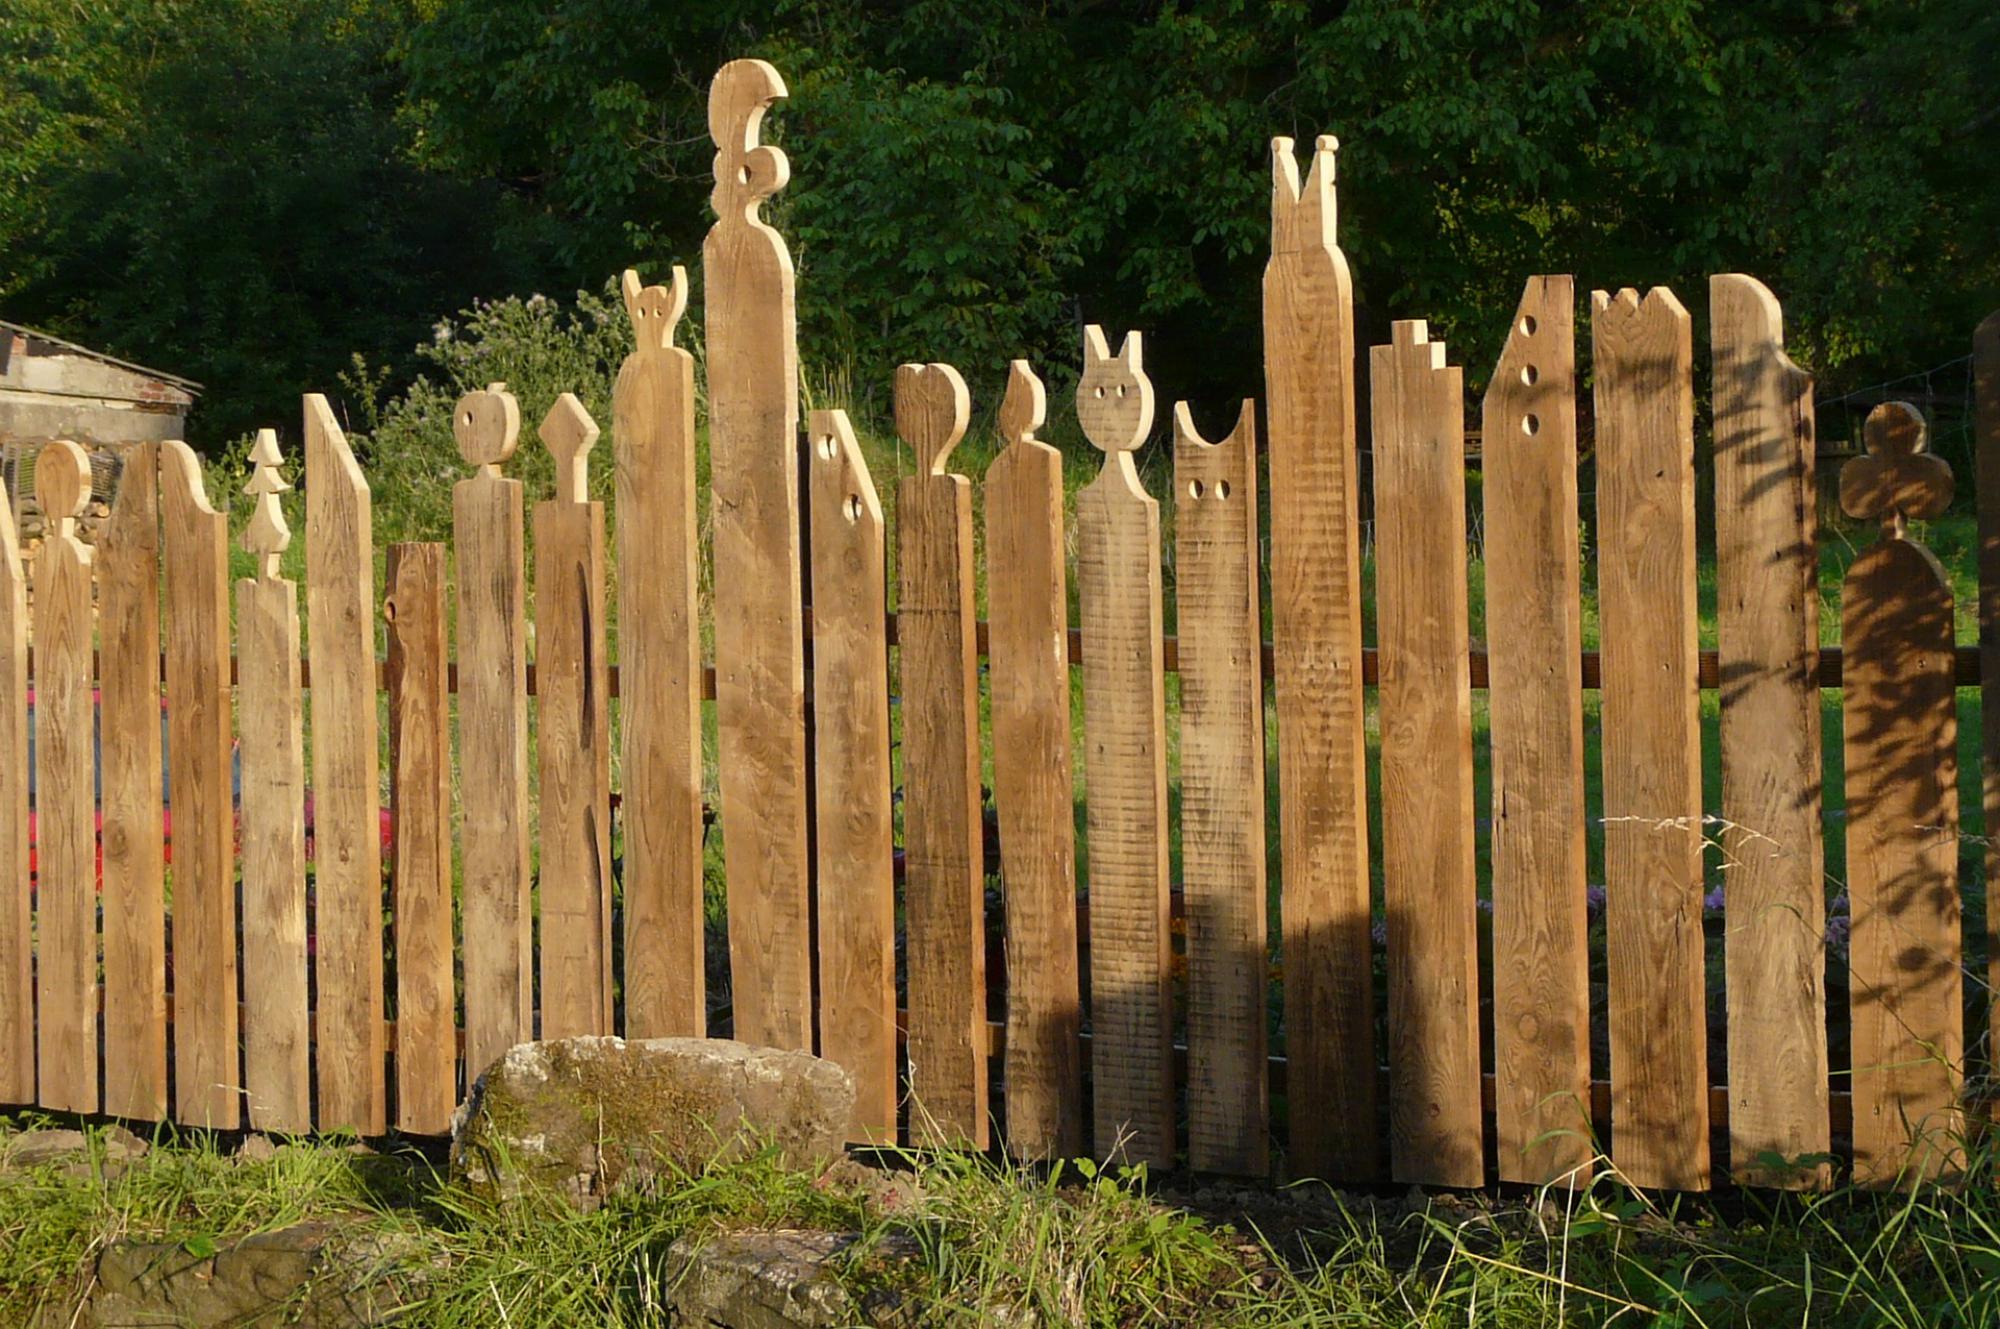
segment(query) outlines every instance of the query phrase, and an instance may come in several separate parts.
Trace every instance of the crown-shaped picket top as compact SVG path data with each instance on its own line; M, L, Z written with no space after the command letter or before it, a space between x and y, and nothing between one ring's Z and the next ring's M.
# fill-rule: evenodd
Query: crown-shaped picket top
M1337 206L1336 195L1336 155L1340 141L1330 133L1316 138L1309 171L1302 186L1292 137L1273 137L1271 144L1273 171L1272 230L1272 251L1274 255L1335 246L1336 240Z
M998 431L1005 445L1038 443L1035 434L1045 424L1047 401L1045 386L1026 360L1017 359L1010 362L1008 381L998 413Z
M283 513L279 496L293 488L280 471L282 460L275 429L259 429L250 458L253 470L242 492L254 499L253 513L240 542L244 549L258 556L258 575L263 578L276 577L280 556L290 544L291 532Z
M968 388L956 369L944 363L918 364L899 365L895 375L894 396L895 425L899 436L913 448L928 475L946 475L949 456L968 428L970 413Z
M1839 477L1841 508L1853 518L1879 520L1886 536L1901 538L1906 519L1929 519L1944 513L1952 495L1953 479L1948 462L1927 452L1928 428L1920 411L1908 402L1892 401L1875 406L1863 424L1867 455L1845 463Z
M1076 396L1079 424L1089 441L1108 456L1132 452L1143 444L1152 427L1155 407L1153 388L1142 367L1142 333L1135 331L1128 332L1114 357L1100 325L1088 325L1084 331L1084 366Z
M588 485L588 456L601 431L579 399L573 393L564 393L555 402L541 424L539 435L555 464L556 498L563 503L581 503L587 501Z
M83 512L90 490L88 456L77 443L67 440L56 440L44 446L37 458L35 470L36 495L45 518L54 523L54 537L67 540L74 535L76 518Z
M672 346L675 331L685 312L689 293L688 277L684 266L673 265L670 286L643 285L636 269L624 269L621 281L623 301L634 331L636 349L641 352L666 350Z
M777 69L761 59L737 59L723 66L712 83L709 102L709 129L718 150L713 163L715 186L710 199L720 222L738 221L755 224L758 205L784 187L789 178L789 162L782 150L759 142L762 117L771 105L789 93Z
M512 456L518 443L520 415L518 402L502 382L493 382L485 389L464 394L454 408L453 429L461 457L485 475L498 477L500 464Z

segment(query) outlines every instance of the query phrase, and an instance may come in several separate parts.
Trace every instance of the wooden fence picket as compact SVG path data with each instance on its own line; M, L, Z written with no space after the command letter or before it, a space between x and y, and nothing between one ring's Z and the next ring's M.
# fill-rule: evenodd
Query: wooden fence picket
M1088 645L1083 660L1086 760L1094 1149L1099 1155L1162 1167L1172 1166L1176 1143L1172 1027L1170 914L1159 507L1142 486L1132 455L1150 433L1154 410L1153 387L1143 371L1141 334L1130 332L1114 357L1099 326L1085 328L1084 365L1076 397L1081 430L1106 457L1103 470L1077 497L1079 602Z
M687 272L676 265L670 287L644 287L628 268L621 285L636 344L619 371L613 395L621 696L625 1031L628 1037L703 1036L707 1033L704 946L703 764L701 717L702 666L697 587L700 554L696 496L694 358L672 342L687 301Z
M600 431L575 395L564 393L546 415L538 434L554 460L556 494L534 507L540 874L541 1038L612 1033L609 676L605 639L604 504L587 499L587 457Z
M499 473L518 443L519 408L503 383L461 397L453 415L460 456L477 470L454 486L454 541L457 555L456 610L459 681L459 761L463 787L477 795L463 800L460 829L462 892L466 1080L468 1085L509 1048L532 1037L532 924L528 864L527 721L522 484Z
M41 448L35 471L37 497L49 526L34 577L34 642L36 650L35 760L37 840L36 981L40 1105L59 1111L93 1113L98 1110L97 1023L97 924L95 759L92 660L94 633L90 547L79 538L75 524L89 497L90 473L87 455L72 441L56 441Z
M1462 369L1447 364L1445 344L1431 341L1423 320L1394 322L1391 344L1371 349L1381 764L1382 859L1388 936L1391 1164L1396 1181L1476 1187L1485 1179L1481 1108L1476 858L1469 650Z
M304 399L307 601L312 688L315 885L315 960L318 1118L321 1127L379 1134L386 1126L379 745L376 686L377 601L374 586L371 499L368 486L325 397L310 393Z
M166 1001L160 578L159 444L142 443L127 451L110 517L99 536L94 558L98 589L100 655L101 831L104 997L104 1103L107 1114L140 1120L164 1117L168 1105Z
M1507 1181L1583 1183L1594 1148L1591 1136L1585 828L1572 282L1568 275L1529 278L1483 402L1486 585L1491 694L1494 1022L1499 1176Z
M969 420L969 395L952 366L905 364L895 374L895 409L897 433L912 447L920 470L901 481L898 492L898 629L902 718L909 1030L908 1037L913 1136L986 1148L988 1137L983 841L973 535L969 479L946 468Z
M1335 138L1320 137L1302 190L1291 138L1273 139L1272 252L1263 280L1268 425L1273 673L1278 733L1284 998L1289 1102L1311 1107L1291 1112L1291 1160L1298 1175L1359 1182L1380 1174L1376 1075L1354 1073L1354 1066L1376 1064L1366 783L1352 285L1345 258L1336 242Z
M1722 801L1730 1152L1738 1181L1797 1186L1826 1181L1825 1167L1767 1167L1759 1160L1824 1154L1830 1145L1825 996L1818 573L1812 379L1784 355L1780 306L1768 290L1749 276L1722 273L1711 278Z
M236 583L239 648L243 966L246 1002L243 1023L249 1124L259 1130L298 1134L312 1129L311 1035L308 1009L303 731L297 586L278 572L279 558L292 538L278 498L291 487L282 477L275 431L261 430L250 459L255 468L245 489L255 506L241 543L257 559L257 573Z
M814 616L815 836L820 984L820 1054L848 1071L857 1089L849 1140L893 1146L897 1139L896 913L887 637L885 521L877 493L844 411L811 412L811 564Z
M1705 1190L1709 1183L1702 800L1691 334L1689 316L1671 291L1657 286L1642 301L1634 289L1593 294L1604 791L1607 957L1614 1158L1625 1177L1642 1186Z
M1245 399L1230 435L1213 444L1199 436L1185 401L1174 412L1177 623L1181 681L1182 869L1186 923L1189 1164L1198 1170L1260 1175L1268 1168L1267 994L1264 739L1258 553L1255 405Z
M2000 994L2000 310L1982 320L1975 332L1973 362L1975 385L1975 483L1979 544L1978 565L1979 593L1978 610L1982 732L1982 806L1985 831L1986 933L1989 990ZM1988 1047L2000 1050L2000 1000L1988 1001Z
M458 1098L452 888L450 708L446 614L446 549L442 543L394 543L387 550L385 614L388 630L387 676L390 726L397 1037L395 1054L397 1126L404 1131L422 1134L446 1133Z
M783 241L757 214L761 203L786 185L790 168L781 150L758 142L762 116L787 90L776 69L761 60L739 59L722 66L711 87L708 124L716 147L713 204L718 217L704 244L718 746L723 845L730 890L729 929L735 1037L754 1043L810 1050L813 1044L811 931L800 515L797 448L799 379L793 265Z
M1084 1150L1071 733L1067 579L1062 456L1035 436L1046 416L1046 389L1025 360L1014 360L998 415L1003 446L984 475L995 796L1004 884L1007 978L1005 1076L1007 1144L1016 1157L1073 1157Z
M1840 475L1840 498L1848 516L1881 521L1881 535L1849 566L1842 593L1844 767L1851 930L1849 963L1855 1174L1860 1180L1913 1182L1963 1165L1960 1095L1964 1044L1959 895L1954 607L1952 589L1935 557L1905 533L1905 520L1942 516L1951 498L1951 471L1942 460L1925 452L1927 427L1915 406L1891 401L1873 408L1864 425L1868 456L1845 463Z
M0 1104L28 1104L35 1101L36 1048L34 1012L28 780L15 777L0 789ZM26 580L13 513L13 497L0 485L0 762L15 773L28 771L28 605Z
M233 835L228 557L228 522L207 500L199 457L178 439L161 446L161 498L169 776L173 814L173 893L171 921L175 1117L183 1124L231 1131L241 1125L236 904Z

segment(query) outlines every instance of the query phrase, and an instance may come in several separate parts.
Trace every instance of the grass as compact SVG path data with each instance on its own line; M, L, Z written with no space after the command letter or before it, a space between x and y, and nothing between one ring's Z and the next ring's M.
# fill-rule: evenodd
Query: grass
M652 1199L618 1199L588 1216L536 1196L492 1208L457 1188L421 1154L359 1155L335 1143L284 1145L266 1159L236 1159L215 1136L162 1134L153 1151L131 1165L108 1165L95 1127L91 1154L25 1170L0 1168L0 1320L65 1323L98 1250L122 1237L167 1242L202 1256L250 1234L313 1218L343 1218L380 1237L423 1275L421 1296L397 1325L663 1325L670 1244L732 1230L789 1227L860 1233L835 1268L857 1297L892 1289L927 1305L926 1323L976 1325L1028 1310L1036 1323L1102 1326L1403 1325L1980 1325L2000 1322L2000 1195L1991 1146L1973 1141L1971 1171L1961 1182L1896 1193L1842 1188L1816 1196L1740 1192L1698 1199L1639 1194L1607 1170L1585 1188L1385 1196L1300 1187L1274 1194L1186 1177L1100 1170L1085 1162L1032 1170L975 1158L898 1157L894 1207L855 1183L851 1166L820 1175L788 1170L767 1154L712 1169Z

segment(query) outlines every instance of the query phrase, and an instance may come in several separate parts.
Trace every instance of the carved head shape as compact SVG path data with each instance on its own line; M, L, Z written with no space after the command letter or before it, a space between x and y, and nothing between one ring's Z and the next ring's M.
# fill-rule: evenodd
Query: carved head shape
M624 270L621 282L624 303L634 331L636 349L641 352L666 350L671 347L675 330L686 309L688 297L688 278L684 267L676 264L672 269L670 286L643 286L635 269Z
M83 511L90 493L90 469L87 453L74 441L58 440L45 445L37 456L35 470L35 489L38 502L46 519L52 522L58 539L73 534L75 520Z
M899 365L895 375L894 398L895 423L899 436L911 445L928 474L945 475L950 454L962 437L969 422L969 391L954 367L944 363L912 364Z
M1046 421L1046 387L1026 360L1017 359L1010 362L1008 381L998 414L998 430L1005 445L1036 443L1035 434Z
M1107 454L1134 451L1143 444L1151 430L1154 416L1153 388L1142 367L1142 337L1138 331L1128 332L1115 356L1111 352L1101 327L1091 324L1085 328L1083 370L1076 396L1079 423L1092 444Z
M711 87L708 116L711 137L718 149L713 164L715 183L711 201L721 223L752 218L758 204L784 187L789 177L788 159L780 149L759 143L762 116L774 102L789 95L782 78L774 67L763 60L739 59L725 64L717 73Z
M1302 186L1292 138L1280 136L1272 140L1273 187L1272 204L1272 251L1274 255L1335 246L1336 242L1336 155L1339 143L1334 135L1321 135L1316 139L1311 164Z
M1893 532L1905 518L1926 519L1941 515L1949 504L1953 486L1950 468L1942 459L1927 453L1927 427L1921 413L1911 404L1898 401L1880 404L1871 411L1863 427L1867 455L1845 463L1839 477L1841 506L1851 516L1862 519L1877 518Z
M476 390L461 397L454 410L453 429L461 456L468 463L489 474L497 474L497 467L512 455L518 443L520 416L518 402L502 382L495 382L483 390Z

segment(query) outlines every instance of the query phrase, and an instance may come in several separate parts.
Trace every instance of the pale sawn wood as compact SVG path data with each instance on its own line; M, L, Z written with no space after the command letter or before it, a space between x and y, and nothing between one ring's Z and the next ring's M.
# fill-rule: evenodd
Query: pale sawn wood
M30 877L28 780L16 777L0 789L0 1102L25 1105L36 1101L36 1067ZM27 699L29 634L27 584L13 512L13 497L0 485L0 761L8 771L25 772L29 764Z

